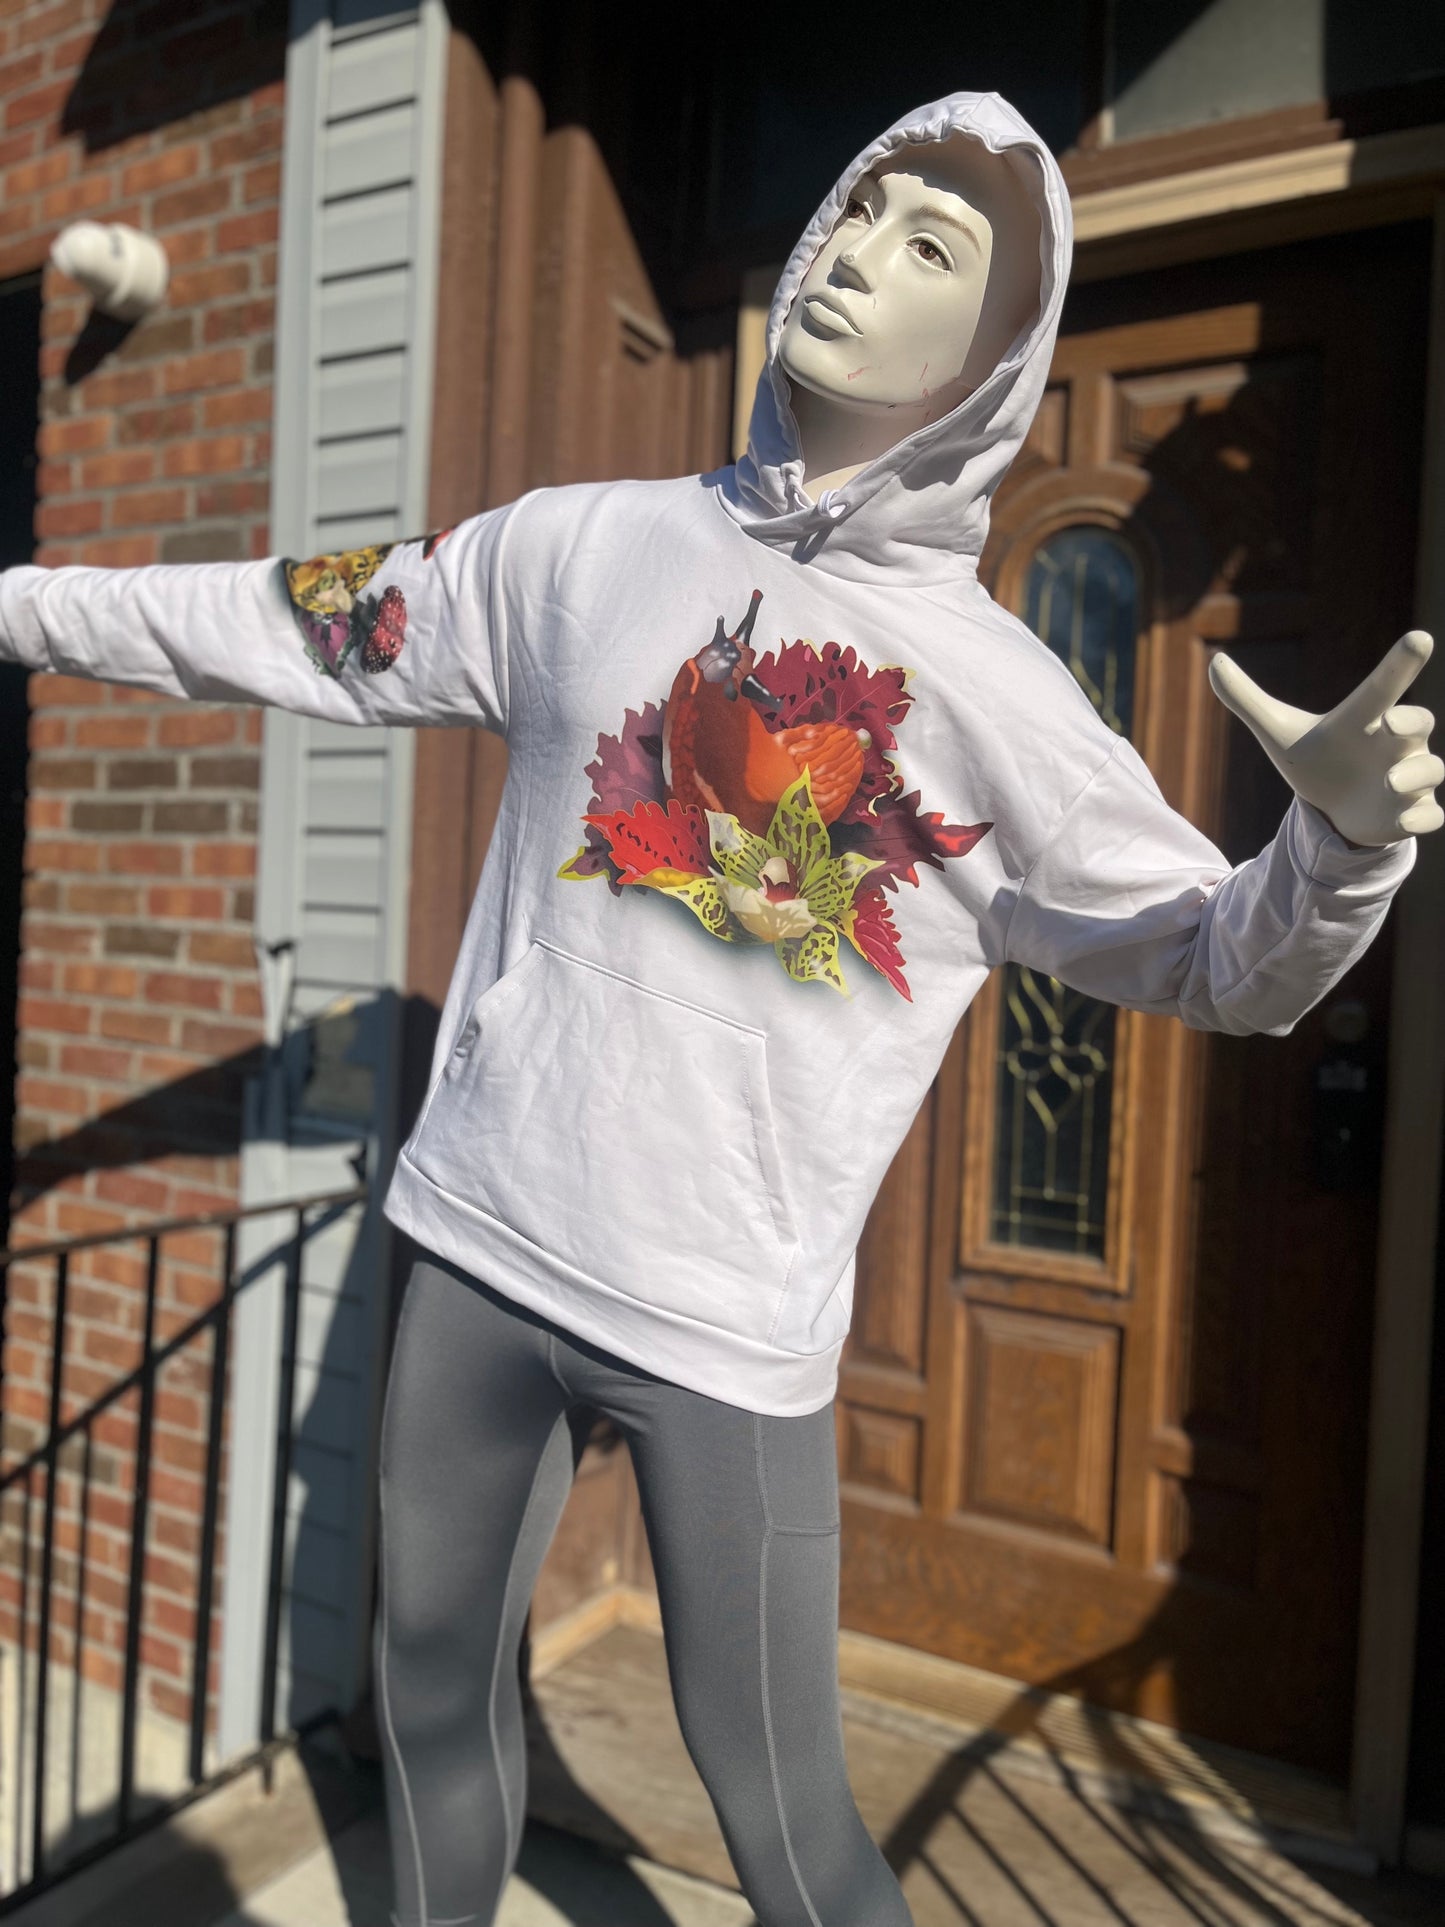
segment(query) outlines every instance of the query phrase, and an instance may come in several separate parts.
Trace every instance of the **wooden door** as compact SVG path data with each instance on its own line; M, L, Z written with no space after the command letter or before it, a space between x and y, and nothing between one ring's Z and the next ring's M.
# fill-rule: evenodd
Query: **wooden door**
M843 1624L1337 1775L1347 1772L1358 1609L1389 928L1363 963L1287 1039L1194 1034L1176 1020L1111 1011L1016 969L996 974L965 1020L869 1219L837 1409L844 1512ZM1171 801L1242 861L1272 836L1289 798L1262 753L1208 692L1207 656L1220 643L1280 697L1321 709L1335 702L1410 623L1429 238L1423 223L1327 239L1072 290L1044 407L996 503L983 578L1069 661L1113 727L1131 734Z

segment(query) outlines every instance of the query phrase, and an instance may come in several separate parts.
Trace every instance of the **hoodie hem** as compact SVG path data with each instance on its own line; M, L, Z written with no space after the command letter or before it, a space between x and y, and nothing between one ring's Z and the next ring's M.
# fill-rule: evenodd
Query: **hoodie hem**
M382 1208L387 1219L411 1238L576 1336L644 1370L715 1400L769 1416L804 1416L829 1403L836 1392L843 1340L813 1355L791 1353L632 1298L548 1252L491 1215L435 1185L401 1153Z

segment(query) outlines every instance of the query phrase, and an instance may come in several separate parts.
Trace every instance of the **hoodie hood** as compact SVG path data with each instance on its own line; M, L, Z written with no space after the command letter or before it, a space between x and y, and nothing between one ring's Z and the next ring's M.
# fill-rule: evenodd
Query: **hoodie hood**
M1015 109L995 93L957 92L903 116L857 155L809 222L784 268L771 303L765 334L766 361L758 380L745 455L718 477L723 505L750 536L833 573L866 580L886 569L903 583L973 572L987 536L991 496L1020 448L1041 399L1049 371L1072 255L1072 209L1063 176L1043 140ZM987 378L950 413L904 438L814 505L804 491L801 443L790 405L791 386L777 359L785 318L816 255L829 237L859 177L906 143L930 143L965 134L1016 166L1039 214L1041 285L1036 315Z

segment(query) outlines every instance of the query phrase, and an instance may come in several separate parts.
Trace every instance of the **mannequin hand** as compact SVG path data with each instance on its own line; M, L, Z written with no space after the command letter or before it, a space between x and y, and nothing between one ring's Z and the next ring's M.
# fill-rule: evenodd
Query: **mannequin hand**
M1249 727L1295 793L1324 813L1340 836L1359 846L1380 846L1440 828L1445 816L1433 795L1434 787L1445 780L1445 764L1427 748L1434 717L1423 707L1396 705L1429 657L1433 646L1431 636L1416 629L1401 637L1366 679L1332 711L1321 717L1272 699L1225 654L1215 654L1210 664L1210 682L1221 701Z

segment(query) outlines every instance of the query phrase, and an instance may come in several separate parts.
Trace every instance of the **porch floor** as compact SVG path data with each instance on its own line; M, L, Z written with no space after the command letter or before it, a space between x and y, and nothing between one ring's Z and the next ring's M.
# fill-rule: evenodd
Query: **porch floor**
M1445 1927L1445 1885L1406 1875L1367 1876L1348 1867L1308 1864L1249 1834L1236 1809L1164 1811L1055 1753L1041 1763L1020 1741L849 1689L844 1720L850 1775L865 1820L898 1872L917 1927L1431 1927ZM497 1916L497 1927L751 1927L755 1917L738 1892L714 1816L675 1722L661 1637L644 1626L619 1624L541 1672L532 1727L530 1819L519 1865ZM142 1891L126 1883L123 1853L16 1915L17 1927L111 1927L116 1920L144 1919L147 1927L387 1927L390 1886L380 1767L363 1761L323 1769L315 1758L284 1765L270 1801L255 1786L222 1788L185 1815L186 1855L173 1879L152 1863ZM211 1883L195 1879L202 1857L213 1866ZM207 1840L206 1808L217 1809Z

